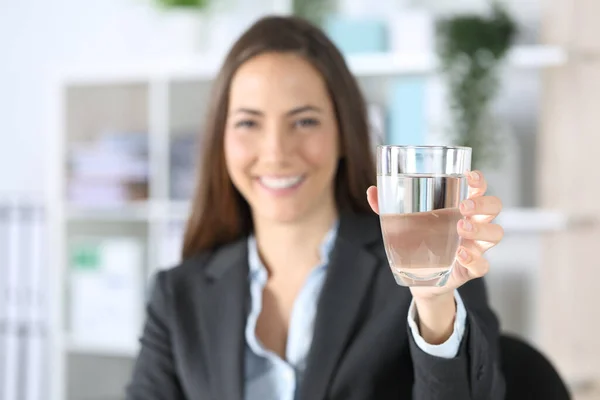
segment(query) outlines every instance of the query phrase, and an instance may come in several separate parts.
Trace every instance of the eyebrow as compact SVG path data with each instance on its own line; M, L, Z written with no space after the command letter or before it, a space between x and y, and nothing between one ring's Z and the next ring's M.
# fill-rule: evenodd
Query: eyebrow
M322 112L322 109L318 107L310 105L304 105L306 106L301 106L293 109L287 112L286 115L291 116L304 112L309 111ZM234 113L243 113L250 114L258 116L262 116L263 112L254 109L244 108L238 108Z

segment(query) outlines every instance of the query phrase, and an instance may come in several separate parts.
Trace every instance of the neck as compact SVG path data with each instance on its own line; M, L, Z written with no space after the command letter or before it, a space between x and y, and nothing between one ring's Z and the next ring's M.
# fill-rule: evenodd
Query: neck
M320 248L326 235L333 225L338 216L335 206L321 210L298 222L288 223L278 223L271 221L266 221L259 218L254 218L254 231L260 256L271 276L276 276L281 273L287 275L291 272L304 273L316 266L320 260Z

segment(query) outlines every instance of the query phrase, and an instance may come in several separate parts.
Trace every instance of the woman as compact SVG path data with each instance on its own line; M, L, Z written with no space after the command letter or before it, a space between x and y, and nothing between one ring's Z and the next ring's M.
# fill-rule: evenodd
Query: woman
M502 208L497 198L484 196L486 184L482 174L473 172L469 179L471 195L459 208L467 218L456 227L465 240L458 254L461 261L446 286L439 288L406 288L395 284L386 258L377 213L377 191L364 102L357 85L338 51L321 31L297 18L271 17L260 20L247 31L232 48L217 79L205 131L200 179L184 240L182 265L158 274L149 305L142 347L128 391L128 399L150 400L209 399L219 400L320 399L358 400L417 399L503 399L504 383L498 364L498 323L488 304L482 278L489 268L481 253L501 240L502 228L490 222Z

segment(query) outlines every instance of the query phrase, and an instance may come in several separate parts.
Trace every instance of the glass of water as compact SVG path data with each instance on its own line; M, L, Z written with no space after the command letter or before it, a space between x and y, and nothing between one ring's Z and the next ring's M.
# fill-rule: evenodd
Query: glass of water
M467 198L468 188L466 173L471 167L471 148L465 147L437 146L407 146L383 145L377 147L377 180L379 213L386 252L392 272L398 284L404 286L444 286L452 272L461 239L457 231L457 223L462 217L459 208L460 202Z

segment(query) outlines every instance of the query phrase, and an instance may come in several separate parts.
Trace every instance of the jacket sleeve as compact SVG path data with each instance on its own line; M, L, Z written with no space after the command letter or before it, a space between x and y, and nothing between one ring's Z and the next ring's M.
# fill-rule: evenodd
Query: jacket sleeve
M185 400L175 369L170 333L169 308L171 293L169 288L166 271L162 271L157 274L147 307L147 316L141 339L141 348L135 363L131 380L126 390L126 400Z
M413 400L503 400L505 396L505 382L500 368L499 345L499 326L498 321L488 302L484 280L480 278L471 281L459 288L459 292L465 306L467 316L465 330L458 353L454 358L442 358L433 356L423 351L415 342L414 338L409 333L410 348L414 371Z
M459 293L455 289L454 296L457 310L452 334L444 343L437 345L430 344L425 341L420 334L417 319L416 305L413 300L409 308L407 321L414 340L420 349L433 356L447 358L452 358L457 355L463 337L466 324L466 309Z

